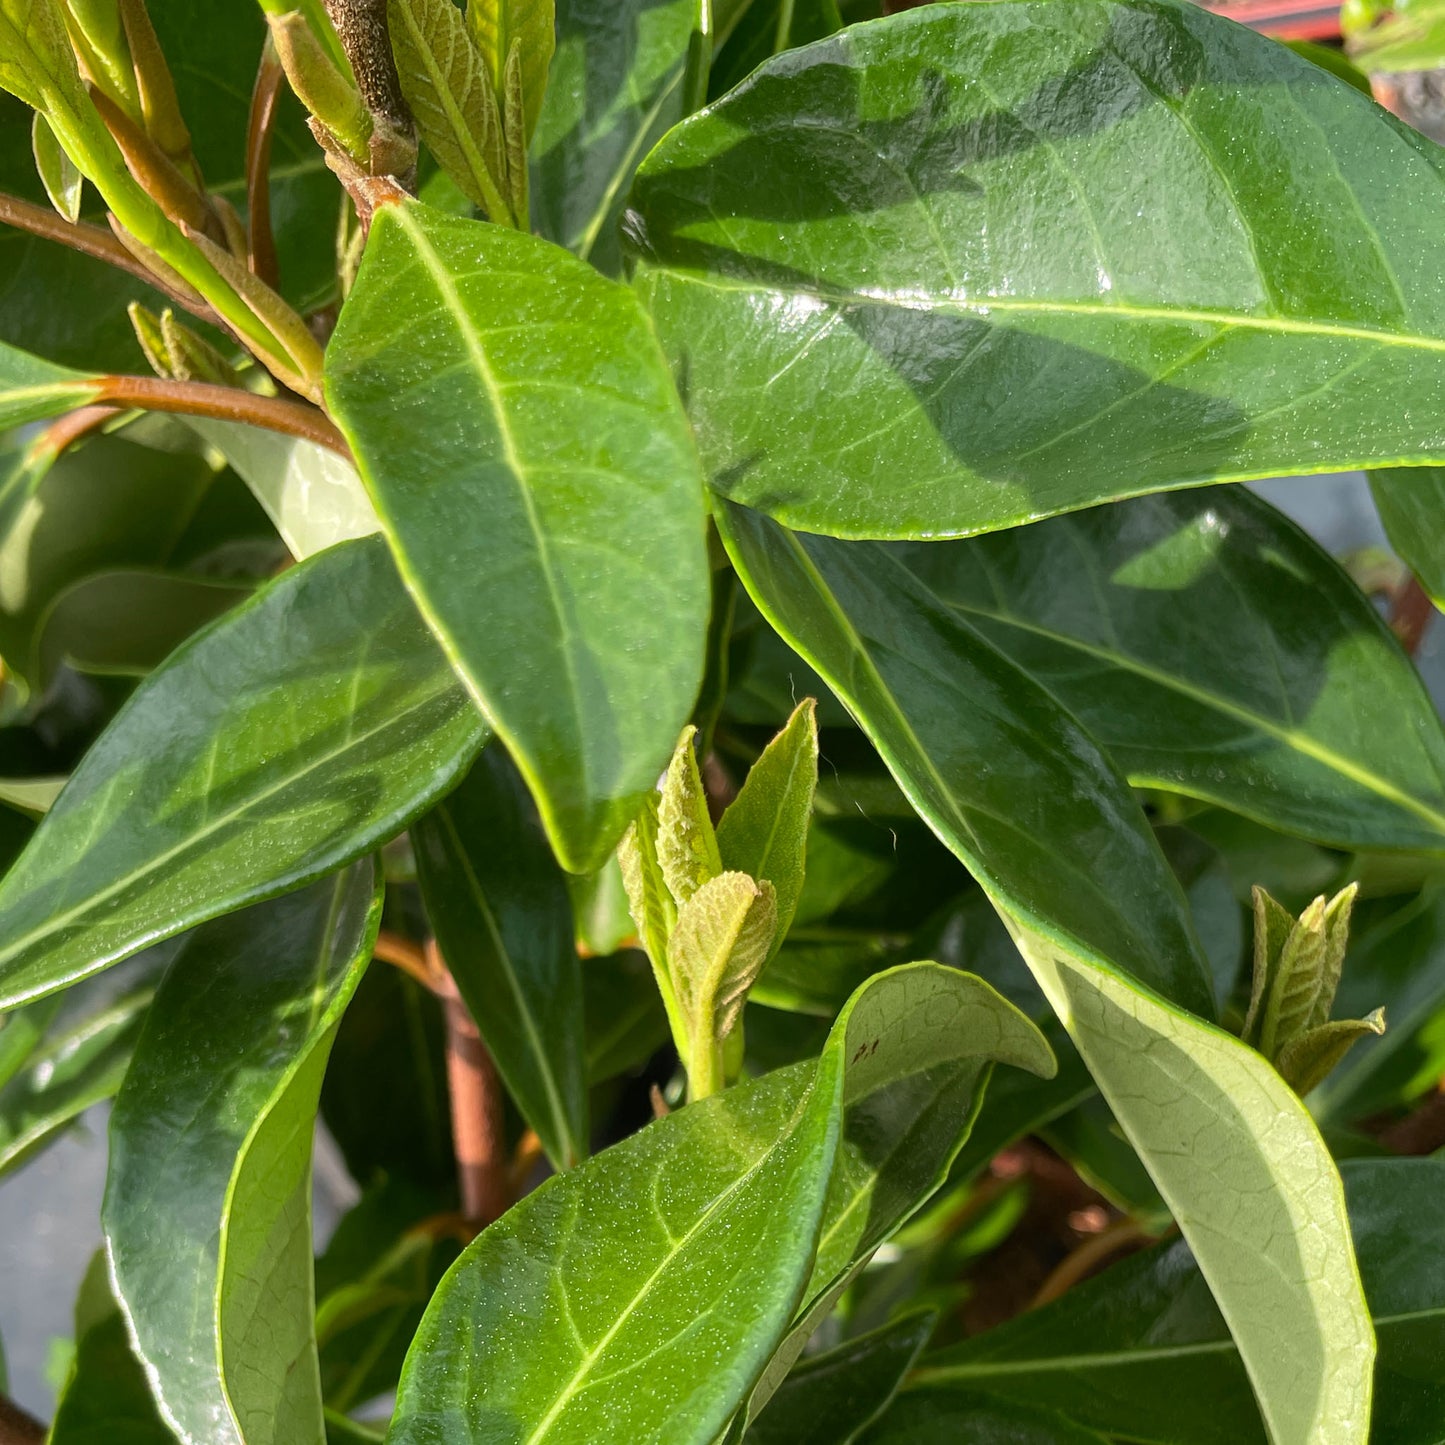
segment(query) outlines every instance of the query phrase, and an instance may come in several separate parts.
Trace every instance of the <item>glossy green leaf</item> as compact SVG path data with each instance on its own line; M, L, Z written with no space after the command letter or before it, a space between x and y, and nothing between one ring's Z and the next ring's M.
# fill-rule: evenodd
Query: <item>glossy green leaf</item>
M859 991L840 1017L819 1060L779 1071L674 1113L539 1189L478 1237L444 1282L425 1318L404 1375L391 1435L392 1445L497 1438L620 1440L663 1436L679 1445L714 1441L782 1340L812 1266L845 1108L867 1109L894 1087L923 1087L937 1070L964 1056L993 1053L1047 1068L1047 1053L1028 1023L999 1000L966 1014L972 1027L959 1027L966 997L981 1001L990 993L976 981L929 964L896 970ZM600 1252L610 1261L607 1271L592 1267Z
M599 868L665 764L699 687L709 594L700 475L690 432L646 322L632 295L546 241L409 204L385 207L373 226L362 270L327 354L328 396L350 440L407 582L438 638L528 780L559 858L571 872Z
M1136 499L965 542L905 546L894 553L931 592L1055 694L1140 786L1159 787L1215 802L1281 829L1344 846L1438 849L1445 835L1445 732L1414 669L1377 613L1329 556L1272 508L1240 487Z
M65 219L73 224L79 220L84 182L83 176L61 147L53 131L43 115L37 112L34 118L32 141L37 170L52 206Z
M886 1410L903 1378L927 1342L937 1320L933 1314L912 1315L801 1363L792 1371L745 1436L746 1445L849 1445Z
M718 823L717 837L722 866L771 883L776 893L776 950L791 926L804 885L809 827L818 773L818 743L815 705L809 700L796 708L784 729L767 746Z
M44 419L85 404L93 398L96 390L91 380L82 373L63 368L0 342L0 431Z
M718 522L745 583L779 630L853 710L919 812L978 877L1200 1259L1240 1345L1262 1403L1281 1442L1360 1441L1368 1407L1372 1342L1332 1161L1298 1100L1261 1056L1167 999L1212 1012L1212 992L1178 889L1122 779L1073 720L879 549L796 536L756 514L728 507Z
M1438 607L1445 607L1445 468L1414 468L1370 471L1369 478L1371 492L1392 548L1412 569Z
M412 608L380 540L347 543L289 571L185 646L145 681L87 756L0 887L0 1004L6 1007L48 993L197 922L310 881L386 840L448 788L484 740L484 727Z
M1135 0L1029 1L922 8L782 56L659 145L640 172L624 227L640 260L639 284L686 391L708 472L723 494L803 529L850 536L936 537L992 530L1115 497L1216 480L1442 459L1445 440L1445 257L1433 239L1445 228L1445 181L1436 147L1309 62L1194 5Z
M129 968L123 987L113 998L64 995L59 1015L52 1024L44 1016L55 1011L49 998L10 1017L0 1035L0 1061L12 1033L23 1033L34 1011L42 1025L21 1066L8 1079L0 1063L0 1174L24 1162L95 1103L112 1097L121 1086L156 987L157 976L176 954L176 944L165 944L138 957Z
M355 468L337 453L308 442L240 424L202 419L188 419L188 425L221 453L252 490L296 559L303 559L338 542L370 535L380 530L380 523Z
M754 69L776 54L828 36L841 29L842 21L836 0L749 0L734 18L718 14L723 7L714 4L715 52L709 80L709 97L719 97L742 81Z
M586 1059L588 1084L594 1085L640 1068L669 1040L669 1027L648 960L639 950L625 949L613 954L587 960L582 968L586 1024Z
M381 893L367 861L312 887L208 924L161 985L111 1118L109 1171L103 1217L114 1282L164 1416L186 1445L313 1445L324 1433L315 1340L310 1207L313 1120L328 1052L340 1018L366 966L380 917Z
M539 124L532 142L532 219L537 232L570 249L610 275L622 269L617 224L633 174L652 146L689 111L686 82L690 54L701 42L704 29L702 0L557 0L557 43Z
M74 1363L52 1423L47 1445L174 1445L175 1436L167 1429L158 1412L143 1369L127 1337L125 1319L111 1291L103 1252L95 1255L77 1300Z
M378 967L368 971L343 1020L331 1056L322 1093L323 1120L340 1148L349 1173L365 1189L389 1180L429 1190L453 1203L456 1175L446 1074L446 1033L441 1004L433 994L396 967Z
M920 1396L944 1385L1057 1408L1085 1425L1133 1440L1173 1445L1246 1445L1266 1438L1238 1353L1186 1245L1174 1242L1125 1261L1046 1306L967 1342L927 1357L920 1373ZM1445 1372L1440 1344L1445 1328L1445 1296L1435 1264L1442 1241L1437 1192L1445 1180L1445 1164L1437 1160L1356 1160L1341 1165L1360 1265L1380 1347L1371 1438L1394 1445L1428 1445L1445 1429Z
M573 915L564 875L557 866L520 777L501 748L486 749L461 786L410 830L429 919L453 976L508 1089L558 1169L570 1166L588 1153L582 977L573 938Z

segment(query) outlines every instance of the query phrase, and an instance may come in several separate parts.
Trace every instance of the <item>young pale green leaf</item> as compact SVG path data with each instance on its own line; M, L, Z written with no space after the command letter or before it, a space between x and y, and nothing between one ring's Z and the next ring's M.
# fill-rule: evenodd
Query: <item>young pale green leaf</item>
M90 751L0 886L0 1008L49 993L194 924L320 877L392 836L447 789L480 749L486 729L405 594L381 538L346 543L290 570L180 649L142 684Z
M102 1216L115 1285L164 1416L186 1445L314 1445L324 1432L315 1339L310 1206L311 1139L323 1072L339 1020L371 956L383 895L369 860L312 887L208 924L162 982L111 1118L109 1174Z
M887 1409L904 1377L927 1342L937 1321L935 1313L912 1314L880 1329L803 1361L792 1371L744 1437L745 1445L849 1445Z
M1128 1439L1185 1445L1263 1445L1266 1434L1230 1334L1186 1245L1176 1241L1125 1261L1055 1301L976 1338L925 1357L917 1377L917 1398L956 1388L1058 1409L1080 1424ZM1371 1438L1395 1445L1433 1445L1445 1423L1445 1368L1436 1343L1445 1324L1445 1290L1434 1262L1443 1240L1435 1193L1445 1181L1445 1164L1438 1160L1348 1160L1340 1165L1358 1257L1380 1347Z
M777 919L776 896L770 883L756 881L745 874L728 872L709 880L681 905L668 946L668 964L679 1008L691 1041L690 1058L694 1067L699 1066L702 1051L723 1043L736 1025L748 992L772 949Z
M1324 917L1325 947L1314 1007L1307 1022L1312 1028L1324 1024L1330 1018L1342 975L1344 961L1348 947L1353 910L1359 889L1358 883L1351 883L1328 901Z
M658 805L657 860L667 887L677 905L684 905L699 889L723 872L718 840L708 810L707 796L701 779L695 744L697 729L690 724L683 732L665 776Z
M410 829L427 913L450 970L509 1091L557 1168L566 1168L586 1156L588 1143L582 980L573 934L573 915L565 878L556 864L523 783L501 748L486 749L460 787Z
M686 391L709 475L726 496L806 530L849 536L925 538L993 530L1117 497L1202 482L1445 458L1445 256L1432 238L1445 230L1445 182L1436 147L1306 60L1192 4L1132 0L1025 1L921 8L781 56L660 144L640 171L623 227L639 259L638 282Z
M817 705L810 698L796 708L784 729L766 747L718 824L717 841L722 867L771 882L777 894L777 929L772 951L776 952L792 923L804 882L808 835L818 771Z
M104 1252L97 1253L82 1284L75 1315L75 1354L70 1376L62 1392L46 1445L174 1445L175 1437L162 1421L143 1369L128 1340L125 1320L107 1278Z
M506 198L506 165L499 105L500 92L469 32L461 11L449 0L387 0L388 21L402 89L416 119L418 132L441 166L471 200L499 223L511 221L512 213Z
M1301 1097L1308 1095L1335 1069L1356 1042L1369 1035L1379 1036L1386 1031L1384 1011L1377 1010L1366 1018L1358 1020L1342 1020L1315 1025L1292 1038L1280 1048L1275 1061L1282 1076Z
M22 426L86 404L98 393L94 382L81 373L57 366L0 342L0 430Z
M629 292L543 240L408 204L386 207L376 219L359 276L327 354L328 395L350 440L407 582L436 634L528 780L559 858L571 872L600 867L662 770L700 685L709 596L701 474L687 423L644 316Z
M38 173L50 202L59 215L73 224L79 221L80 217L84 178L60 146L53 131L43 115L37 111L33 120L32 143Z
M717 519L739 572L766 615L854 712L918 811L979 878L1198 1256L1238 1342L1267 1416L1281 1442L1352 1445L1364 1437L1373 1346L1332 1161L1301 1103L1262 1057L1176 1004L1212 1012L1211 988L1179 892L1122 779L1063 710L887 558L888 552L793 535L756 514L727 506Z
M1438 607L1445 606L1445 468L1373 470L1368 474L1372 495L1392 548L1411 568Z
M59 0L0 0L0 89L6 90L36 111L43 112L57 100L69 106L85 95L70 44Z
M631 915L644 948L655 965L664 975L668 940L676 923L676 904L663 873L659 857L659 797L651 795L646 799L619 846L618 860ZM663 990L670 997L670 986Z
M1319 896L1307 907L1291 929L1274 967L1260 1022L1259 1047L1261 1053L1273 1060L1281 1047L1308 1026L1315 1009L1325 957L1324 896Z
M468 26L488 69L496 95L505 94L507 69L514 47L517 55L523 122L522 145L530 142L540 116L556 39L556 8L554 0L469 0L466 16Z
M556 0L557 47L538 127L533 139L533 222L539 233L577 253L607 274L617 274L623 266L617 224L633 174L645 154L689 111L686 86L689 58L707 32L702 0Z
M1296 923L1295 917L1259 885L1253 885L1251 892L1254 930L1253 939L1251 997L1241 1035L1247 1042L1259 1043L1265 1005L1272 992L1280 961Z
M708 1445L723 1429L782 1340L808 1280L846 1107L864 1106L896 1087L920 1086L938 1069L986 1048L1046 1069L1047 1050L1026 1020L998 998L979 1028L959 1028L963 998L990 993L977 981L930 964L884 974L859 991L840 1015L819 1060L784 1069L683 1109L542 1187L478 1237L443 1283L419 1331L404 1374L390 1438L394 1445L461 1445L489 1429L519 1440L613 1442L665 1437L671 1445ZM939 1008L939 987L953 987L952 1007Z
M1241 487L1221 487L1137 499L967 541L910 545L897 552L911 571L1003 652L1045 685L1086 727L1139 786L1163 788L1222 805L1279 829L1342 846L1438 849L1445 834L1445 733L1418 675L1379 615L1331 557L1267 504Z

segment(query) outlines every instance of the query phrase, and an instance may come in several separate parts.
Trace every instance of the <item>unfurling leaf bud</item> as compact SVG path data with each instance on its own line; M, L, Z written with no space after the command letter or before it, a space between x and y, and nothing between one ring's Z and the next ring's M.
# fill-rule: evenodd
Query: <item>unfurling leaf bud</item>
M305 16L298 10L283 14L267 16L273 42L291 87L304 106L317 119L354 160L363 165L369 163L373 122L356 84L337 67Z

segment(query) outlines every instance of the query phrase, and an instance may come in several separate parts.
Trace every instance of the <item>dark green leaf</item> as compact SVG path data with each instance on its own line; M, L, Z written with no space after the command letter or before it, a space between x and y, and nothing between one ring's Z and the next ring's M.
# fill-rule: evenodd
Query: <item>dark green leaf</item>
M337 1024L370 958L382 901L369 861L314 886L207 925L162 983L112 1115L110 1164L103 1217L115 1284L163 1412L185 1441L201 1445L249 1445L258 1440L311 1445L324 1431L314 1329L310 1195L311 1136L323 1071Z
M943 1388L904 1395L877 1426L863 1437L863 1445L953 1445L965 1439L971 1445L1107 1445L1105 1437L1071 1422L1059 1414L1023 1403L1005 1402L962 1389Z
M296 887L358 856L392 835L448 787L484 739L483 725L410 604L380 539L347 543L287 572L250 601L195 638L145 681L90 752L0 888L0 1002L7 1007L62 987L152 942L236 907Z
M1393 550L1410 566L1437 606L1445 606L1445 468L1414 468L1370 471L1369 478L1372 495Z
M1109 751L1136 785L1165 788L1221 804L1278 828L1344 846L1438 849L1445 837L1445 733L1418 676L1379 616L1331 558L1272 508L1240 487L1143 498L960 543L905 546L895 554L931 591L1053 693Z
M1438 148L1311 63L1196 6L1149 0L924 7L778 58L716 106L674 131L641 169L624 226L640 259L639 283L687 393L708 473L724 495L808 530L851 536L936 537L997 529L1120 496L1194 483L1445 458L1445 256L1433 239L1445 230L1445 182Z
M1038 1034L1000 999L965 1014L972 1029L958 1026L963 994L984 995L980 984L934 966L922 965L886 975L855 996L831 1034L821 1058L727 1091L661 1120L579 1168L548 1182L477 1238L439 1291L419 1332L402 1383L391 1441L464 1442L482 1437L610 1441L665 1437L678 1445L713 1441L745 1396L787 1329L811 1269L844 1105L867 1106L893 1085L916 1083L961 1056L992 1052L1035 1067L1048 1065ZM954 1008L938 1007L950 988Z
M1085 1425L1134 1440L1173 1445L1249 1445L1266 1439L1237 1351L1186 1245L1177 1242L1127 1260L1048 1305L979 1337L926 1358L920 1377L931 1394L935 1383L1056 1408ZM1436 1263L1445 1241L1437 1202L1445 1177L1445 1160L1357 1160L1341 1164L1358 1257L1380 1347L1371 1439L1395 1445L1432 1445L1445 1429L1445 1292Z
M174 1445L175 1437L161 1419L143 1369L128 1340L125 1319L109 1288L104 1253L96 1254L82 1288L76 1311L75 1358L71 1376L62 1394L48 1438L48 1445Z
M883 1413L931 1334L937 1317L927 1314L911 1316L801 1363L792 1370L764 1411L746 1432L745 1445L848 1445Z
M714 6L716 49L709 80L709 94L714 100L743 80L750 72L777 53L835 34L842 24L836 0L751 0L728 28L718 6Z
M557 43L540 120L532 144L532 216L536 230L612 275L622 269L617 223L635 169L654 144L688 112L685 84L689 54L699 42L703 28L701 0L557 0Z
M395 967L371 968L341 1023L322 1091L323 1118L341 1150L351 1176L365 1188L387 1180L421 1186L450 1198L456 1176L446 1076L445 1029L441 1007L436 997Z
M89 987L31 1005L9 1018L0 1036L0 1174L22 1162L95 1103L113 1096L121 1085L161 971L177 953L177 945L171 942L140 954L125 971L128 975L120 992L106 986ZM7 1078L3 1060L10 1037L27 1031L33 1021L41 1024L20 1068Z
M565 878L555 861L520 777L500 747L486 749L461 786L410 830L428 915L453 976L508 1089L557 1168L570 1167L588 1153L582 976L573 938L573 915Z
M919 812L979 878L1184 1232L1199 1253L1244 1351L1266 1411L1285 1438L1353 1442L1347 1423L1368 1396L1371 1342L1332 1162L1307 1112L1261 1055L1160 997L1159 989L1212 1014L1212 989L1180 893L1122 778L1073 720L879 548L796 536L759 515L728 506L716 518L744 582L772 622L852 709Z
M592 1086L641 1067L670 1037L667 1020L646 955L635 949L629 949L585 961L582 968L587 1038L587 1081Z
M408 204L385 207L374 224L360 275L328 352L328 397L350 439L408 585L440 640L527 778L559 858L573 872L599 868L667 761L700 684L709 594L700 472L687 424L646 322L632 295L557 248L533 237Z

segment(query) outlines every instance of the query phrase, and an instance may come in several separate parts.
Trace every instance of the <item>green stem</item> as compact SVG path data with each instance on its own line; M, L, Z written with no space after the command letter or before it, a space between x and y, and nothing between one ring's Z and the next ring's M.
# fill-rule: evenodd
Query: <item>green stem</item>
M688 1072L688 1092L689 1102L695 1102L721 1092L725 1084L725 1073L722 1046L711 1036L711 1016L706 1020L708 1033L695 1040Z

